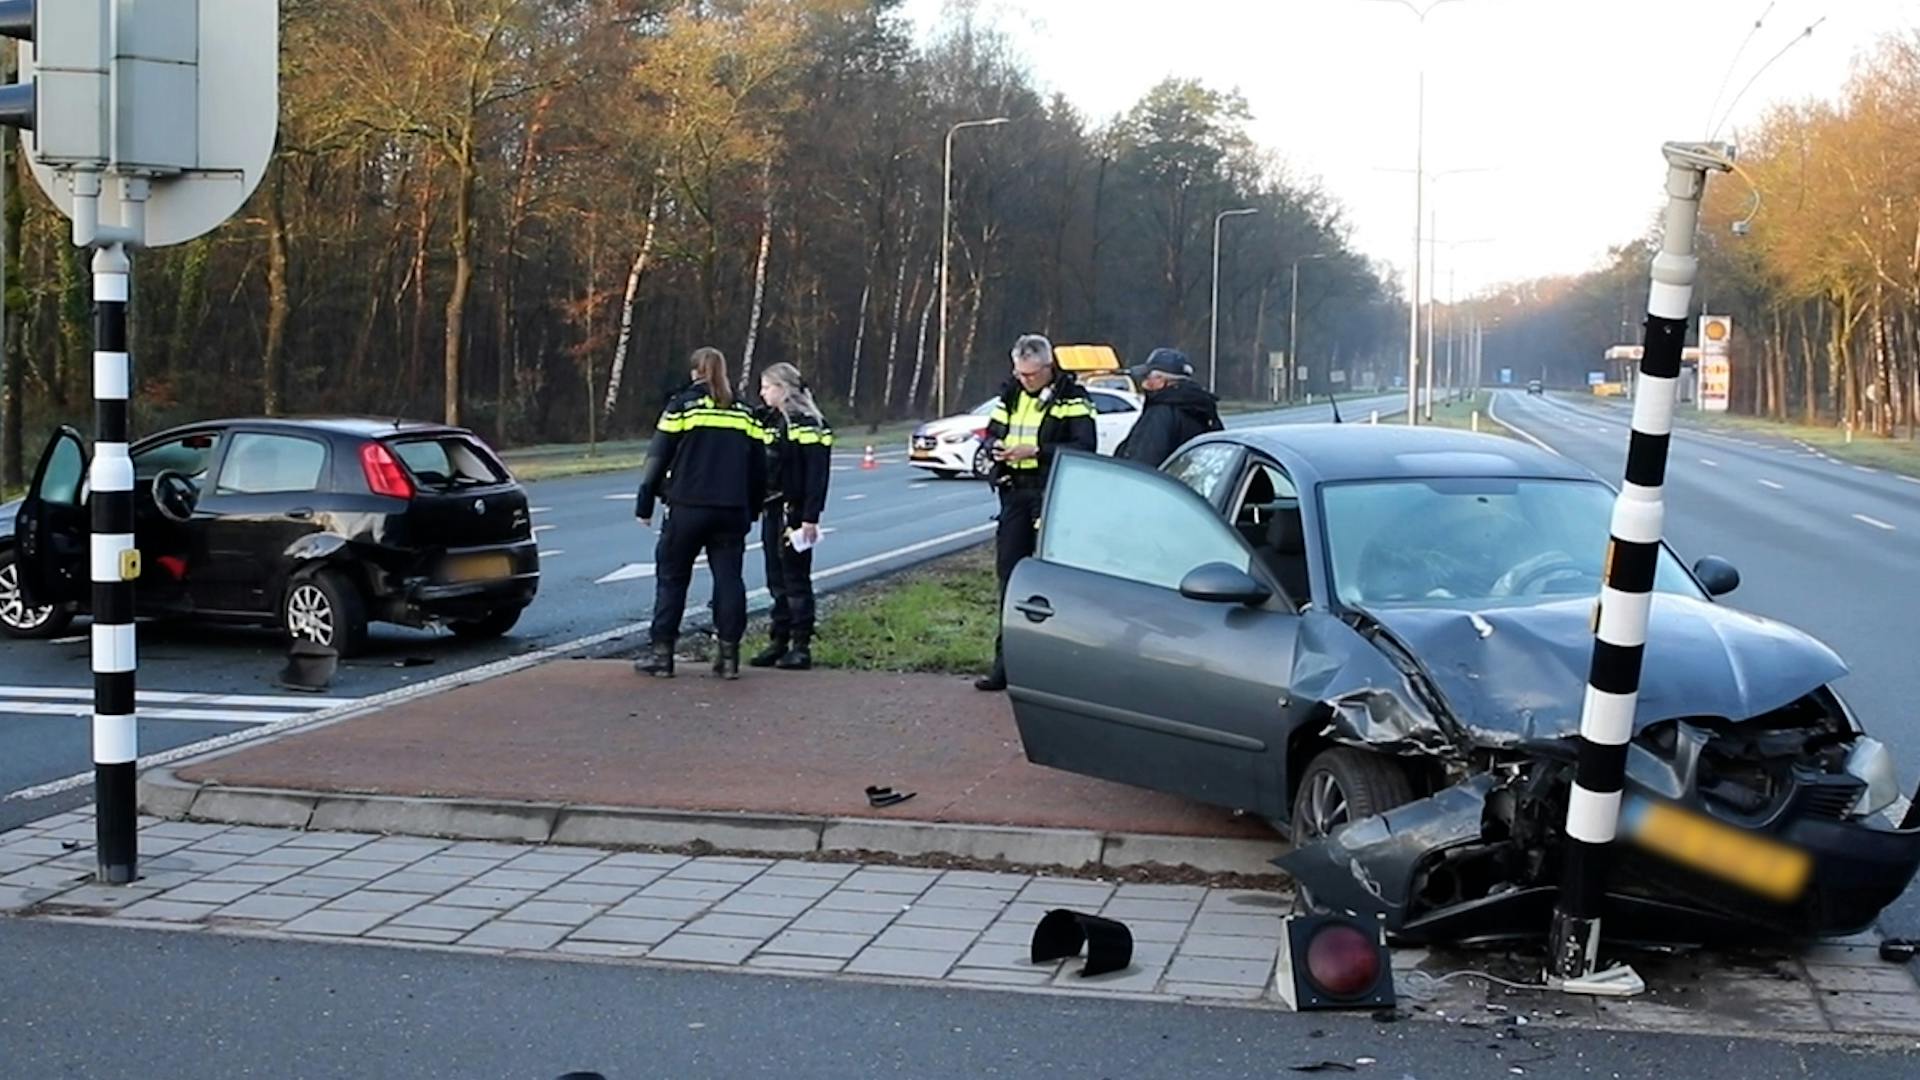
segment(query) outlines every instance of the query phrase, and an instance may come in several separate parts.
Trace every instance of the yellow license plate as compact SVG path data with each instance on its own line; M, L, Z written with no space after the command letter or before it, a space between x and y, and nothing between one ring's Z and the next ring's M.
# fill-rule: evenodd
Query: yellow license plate
M1699 814L1672 805L1645 800L1639 801L1628 823L1628 835L1642 848L1784 904L1796 900L1802 893L1812 870L1812 858L1804 851L1758 835L1711 820Z
M448 575L451 580L462 582L504 578L512 575L512 563L508 556L501 554L490 554L454 559L450 565Z

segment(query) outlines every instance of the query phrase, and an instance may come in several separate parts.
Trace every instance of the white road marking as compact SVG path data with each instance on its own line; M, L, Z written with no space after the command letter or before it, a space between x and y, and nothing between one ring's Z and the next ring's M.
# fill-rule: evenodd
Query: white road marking
M1896 526L1869 516L1857 513L1852 515L1854 519L1870 526L1886 531L1896 531Z
M1901 475L1897 477L1900 481L1915 485L1920 485L1920 478L1913 477L1911 476Z
M1701 458L1699 460L1702 465L1713 468L1718 468L1721 466L1718 462L1711 459Z
M1500 395L1496 395L1488 401L1488 417L1508 430L1531 442L1536 446L1550 453L1560 456L1558 451L1537 437L1510 424L1501 418L1495 411L1495 405L1499 399Z
M1757 481L1763 486L1776 491L1784 490L1784 486L1776 482L1766 479L1761 479Z
M153 691L137 691L136 703L204 705L232 705L256 708L281 708L304 709L353 703L360 699L354 698L296 695L259 695ZM0 685L0 698L66 699L92 701L92 688L6 685Z
M656 564L651 562L627 564L616 570L596 580L595 584L602 585L653 577L656 572ZM762 542L756 541L747 545L744 550L749 553L762 550L763 546ZM696 570L708 565L704 555L697 558L694 564ZM831 527L823 527L820 531L823 536L837 531Z
M567 554L564 549L557 549L555 550L541 550L538 554L541 559L549 559Z
M924 481L920 482L916 482L909 485L909 490L921 490L926 488L931 485L927 482Z
M608 501L632 501L635 497L634 493L611 493L602 496L603 500Z
M539 525L532 528L532 534L537 536L542 533L554 530L557 526L547 525Z
M489 663L316 712L287 718L140 758L136 766L143 771L227 748L352 718L378 709L524 670L551 660L650 632L651 620L629 623L526 654ZM816 572L817 581L991 532L997 526L991 522ZM92 769L62 779L7 793L0 802L31 801L86 787L95 781ZM750 597L764 598L767 594L763 588Z
M1856 471L1869 474L1876 474L1880 471L1874 468L1856 465L1854 467Z
M841 472L854 471L854 466L834 465L829 468L833 472Z
M230 710L175 707L143 707L136 710L140 720L173 720L244 724L263 724L285 719L289 714L284 711ZM94 711L90 702L13 701L0 699L0 718L8 714L45 716L88 717Z
M70 645L88 642L90 641L90 635L75 635L50 640L49 644L59 646Z
M539 514L551 512L551 508L547 507L536 506L529 509L529 514Z
M855 502L864 500L869 497L865 494L855 494L851 495L845 496L844 501L849 502Z

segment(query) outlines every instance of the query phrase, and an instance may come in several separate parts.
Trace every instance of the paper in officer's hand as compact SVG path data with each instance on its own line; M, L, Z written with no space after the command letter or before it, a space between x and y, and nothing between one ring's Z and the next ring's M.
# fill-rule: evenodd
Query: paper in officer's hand
M806 530L797 528L788 531L788 545L797 553L804 553L817 546L818 536L810 540Z

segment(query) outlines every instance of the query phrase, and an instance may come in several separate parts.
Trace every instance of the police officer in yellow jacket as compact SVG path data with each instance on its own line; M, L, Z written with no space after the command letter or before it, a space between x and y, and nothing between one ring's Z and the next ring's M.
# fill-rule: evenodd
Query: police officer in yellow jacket
M1002 604L1009 577L1020 560L1034 553L1046 482L1055 453L1063 448L1097 452L1096 414L1089 396L1069 372L1057 370L1050 342L1043 336L1031 334L1020 337L1013 348L1013 373L989 419L986 438L996 464L992 479L999 492L1000 508L996 536L996 567ZM992 673L976 681L976 688L985 691L1004 690L1007 684L1000 640L997 635Z
M712 670L721 678L738 678L740 645L747 623L746 592L742 575L746 535L766 495L766 432L750 411L734 399L722 353L705 347L691 354L692 384L670 399L656 428L636 501L636 518L650 526L657 499L668 505L656 545L656 587L650 654L635 662L636 671L660 678L674 675L674 650L696 559L704 550L711 574L715 628L719 642Z
M790 363L770 364L761 375L760 395L765 407L760 418L769 435L769 488L761 535L768 587L772 600L770 644L748 661L753 666L805 671L812 666L810 646L815 626L815 596L812 578L813 546L818 540L830 480L833 434L801 373Z

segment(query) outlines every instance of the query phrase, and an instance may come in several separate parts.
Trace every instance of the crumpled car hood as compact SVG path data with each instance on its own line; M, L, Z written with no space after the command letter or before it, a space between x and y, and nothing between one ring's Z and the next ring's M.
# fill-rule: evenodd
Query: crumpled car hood
M1368 611L1418 658L1459 719L1480 736L1502 744L1577 735L1592 650L1592 599L1575 599L1470 613L1442 608L1400 608ZM1696 598L1662 594L1654 599L1635 730L1657 722L1686 717L1752 718L1787 704L1848 672L1845 663L1826 645L1789 626Z

